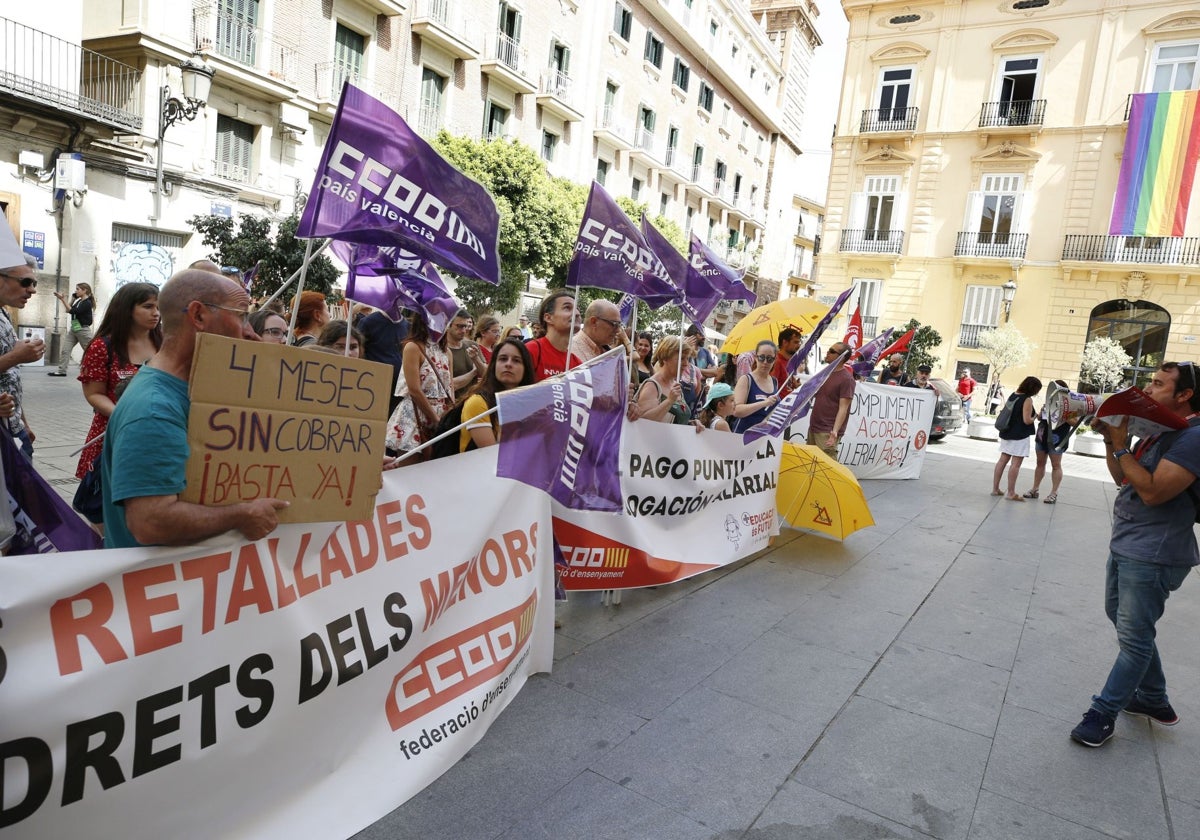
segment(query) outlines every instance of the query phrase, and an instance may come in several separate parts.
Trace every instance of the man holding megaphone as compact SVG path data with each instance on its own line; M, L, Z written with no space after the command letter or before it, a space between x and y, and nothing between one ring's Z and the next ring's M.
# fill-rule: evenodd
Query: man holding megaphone
M1113 737L1118 712L1145 717L1170 727L1179 721L1169 702L1161 659L1156 644L1156 622L1162 615L1168 595L1179 587L1200 558L1193 527L1198 512L1194 485L1200 475L1200 426L1195 418L1200 411L1197 374L1192 362L1164 363L1144 389L1144 394L1177 421L1187 421L1187 428L1150 435L1130 449L1128 415L1114 425L1099 421L1094 427L1105 441L1107 467L1120 488L1114 504L1113 526L1106 572L1106 612L1116 629L1120 651L1105 684L1071 734L1073 741L1097 748Z

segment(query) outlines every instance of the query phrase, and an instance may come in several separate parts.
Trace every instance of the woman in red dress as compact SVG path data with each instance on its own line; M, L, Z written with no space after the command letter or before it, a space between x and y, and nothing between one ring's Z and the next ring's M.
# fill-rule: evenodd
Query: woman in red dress
M149 283L133 282L121 286L112 298L94 338L84 355L78 379L82 384L84 396L95 412L77 468L76 476L81 479L87 474L101 451L102 439L97 439L103 432L125 382L157 352L163 342L158 307L158 287Z

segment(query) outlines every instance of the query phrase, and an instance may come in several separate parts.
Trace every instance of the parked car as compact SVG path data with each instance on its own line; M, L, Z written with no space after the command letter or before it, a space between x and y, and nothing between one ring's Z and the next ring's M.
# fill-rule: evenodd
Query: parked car
M932 378L928 381L935 388L937 399L934 415L930 431L930 438L936 440L956 431L964 425L964 414L960 397L954 384L942 379Z

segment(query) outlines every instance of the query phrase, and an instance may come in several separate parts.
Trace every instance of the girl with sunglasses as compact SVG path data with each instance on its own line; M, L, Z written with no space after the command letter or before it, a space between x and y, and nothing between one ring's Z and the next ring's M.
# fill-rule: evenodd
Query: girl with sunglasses
M732 432L741 433L763 421L779 401L778 386L772 375L773 368L778 354L778 349L774 342L765 339L756 346L754 357L755 364L748 373L739 377L734 389L735 405L732 416L737 419L731 424Z

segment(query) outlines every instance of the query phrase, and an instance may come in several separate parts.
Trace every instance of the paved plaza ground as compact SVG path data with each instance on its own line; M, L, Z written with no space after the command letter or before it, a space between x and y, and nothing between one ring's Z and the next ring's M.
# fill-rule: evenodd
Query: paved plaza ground
M1069 453L1059 504L1014 503L988 495L997 446L956 435L931 447L920 480L863 482L877 523L840 543L786 530L767 552L674 586L626 592L619 606L602 606L598 594L573 595L556 636L554 672L531 679L474 751L422 793L360 834L362 840L393 838L600 840L879 840L883 838L945 838L949 840L1189 840L1200 836L1200 665L1200 582L1189 580L1170 600L1158 635L1179 724L1170 730L1122 715L1114 739L1098 751L1081 747L1067 738L1116 656L1115 635L1102 610L1102 588L1113 488L1101 461ZM32 369L23 376L38 442L37 467L68 497L72 490L73 450L81 446L90 414L75 382Z

